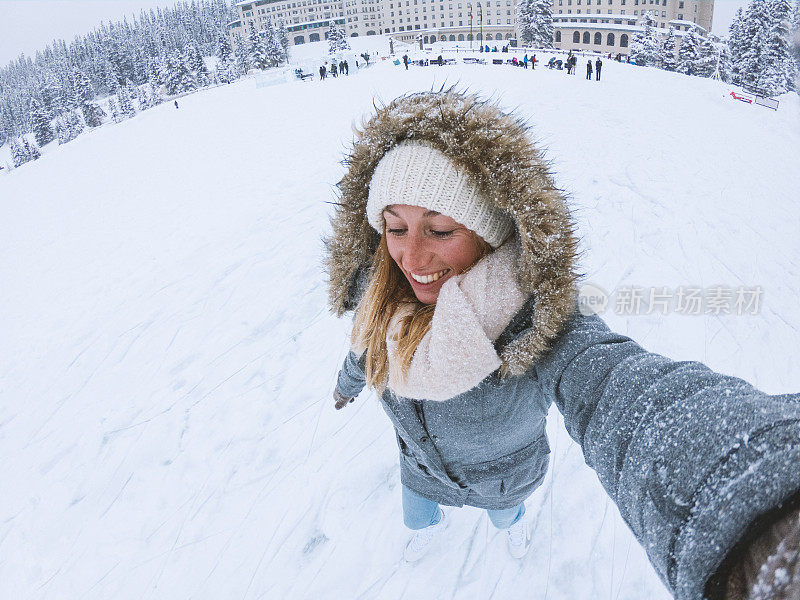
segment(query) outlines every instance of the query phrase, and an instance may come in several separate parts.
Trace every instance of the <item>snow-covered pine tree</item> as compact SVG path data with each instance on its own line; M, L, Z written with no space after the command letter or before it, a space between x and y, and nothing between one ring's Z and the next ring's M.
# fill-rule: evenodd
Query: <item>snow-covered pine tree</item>
M235 56L227 35L220 33L217 40L216 53L218 60L216 68L216 76L219 81L223 83L229 83L236 79L235 60Z
M660 64L661 68L670 71L675 71L677 66L677 61L675 53L675 48L676 44L674 31L674 27L671 26L661 46L660 57Z
M235 51L237 72L239 76L246 76L250 69L249 55L250 55L248 43L245 39L237 36Z
M152 58L148 60L147 73L147 81L160 85L164 82L160 80L160 75L159 62L156 58Z
M28 161L36 160L40 158L41 156L40 148L34 143L29 142L26 137L22 136L22 143L24 151L28 158Z
M73 75L75 90L75 102L82 113L87 126L94 127L101 125L105 112L94 102L95 94L93 87L89 78L81 71L75 68Z
M56 119L56 132L59 145L66 143L77 137L83 130L83 125L78 115L71 111L62 115Z
M108 98L108 109L111 117L114 122L117 123L120 121L120 116L116 101L113 96Z
M56 136L59 146L73 139L69 135L69 129L65 121L64 117L57 117L55 123Z
M759 80L763 66L763 54L768 36L768 32L771 24L768 12L766 0L752 0L744 14L741 33L741 52L737 64L740 78L738 83L748 89L757 91L760 84Z
M137 101L139 111L143 111L150 108L149 98L146 90L144 86L136 86L135 90Z
M80 115L75 111L69 111L66 116L67 121L72 131L73 139L83 132L85 127Z
M197 87L201 87L209 85L211 77L201 54L193 44L190 43L185 45L182 59L188 70L190 70L194 78Z
M50 116L39 101L35 98L32 98L29 105L30 121L31 128L38 145L42 146L48 143L54 139L54 133L50 123Z
M536 5L538 0L518 0L516 4L516 11L515 18L517 27L522 43L526 46L532 46L535 37L536 29L535 25L536 13Z
M129 91L129 87L130 81L128 84L118 87L116 94L119 110L119 115L121 119L125 119L133 117L135 115L135 111Z
M652 12L648 11L643 15L641 24L643 31L636 34L631 44L630 50L631 58L637 65L646 66L658 66L659 62L660 42L659 35L656 29L656 22Z
M106 61L104 64L104 79L103 83L106 91L113 94L122 81L114 66L110 62Z
M743 10L739 8L729 29L728 45L730 49L731 71L731 82L737 85L741 83L742 78L742 74L740 70L741 64L741 59L745 49L744 28L744 15Z
M770 27L766 34L766 38L762 53L762 58L758 87L767 95L778 95L793 89L796 76L795 69L795 62L791 54L790 38L791 36L790 23L792 8L789 0L769 0L767 9L770 19Z
M170 54L166 60L166 69L167 73L164 85L168 95L174 95L192 90L197 87L192 73L177 54Z
M350 46L348 42L344 31L339 25L332 21L328 34L329 54L333 55L340 51L350 50Z
M697 33L695 27L691 27L687 33L683 37L678 53L677 64L676 70L680 73L691 75L697 75L697 63L699 56L700 37Z
M698 36L698 55L693 68L693 73L698 76L710 78L714 75L717 65L717 51L711 39L711 34L704 36Z
M42 105L46 112L54 118L67 110L64 92L61 83L52 72L46 74L41 91Z
M268 59L271 67L276 67L286 58L286 54L281 43L280 34L277 27L272 21L268 21L266 30L262 32Z
M276 33L279 45L282 51L281 62L288 61L289 53L289 35L287 27L285 23L282 19L279 19L276 24Z
M731 82L732 77L731 68L731 60L730 51L728 43L723 40L713 42L715 53L714 71L710 77L727 83Z
M249 38L250 45L249 50L249 64L252 68L264 70L271 66L271 62L268 49L268 43L269 29L265 32L253 32Z
M534 47L541 48L552 48L554 32L552 16L552 5L551 0L536 0L535 7L535 20Z
M164 100L159 91L158 86L152 81L147 84L148 88L149 96L149 105L152 107L157 105L163 102Z
M234 58L233 50L228 36L221 32L220 32L217 38L216 55L220 63L229 63Z
M12 138L11 141L10 148L12 160L14 167L18 167L32 159L29 155L23 143L18 138Z

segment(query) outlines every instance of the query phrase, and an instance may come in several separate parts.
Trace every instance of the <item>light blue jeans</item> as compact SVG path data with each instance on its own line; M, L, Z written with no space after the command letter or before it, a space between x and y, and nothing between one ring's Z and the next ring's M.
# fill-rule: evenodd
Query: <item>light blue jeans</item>
M407 527L413 530L422 529L439 522L440 517L439 504L415 493L404 485L402 485L402 498L404 522ZM519 520L525 513L525 506L523 502L511 509L487 509L488 516L495 527L499 529L507 529Z

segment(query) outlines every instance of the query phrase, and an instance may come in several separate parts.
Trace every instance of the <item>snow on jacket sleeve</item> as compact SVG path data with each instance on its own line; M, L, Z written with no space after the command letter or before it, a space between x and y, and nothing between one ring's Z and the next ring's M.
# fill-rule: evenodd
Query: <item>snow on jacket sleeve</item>
M362 390L366 383L364 371L366 356L366 352L359 358L353 351L349 351L338 374L337 383L336 387L342 395L351 398L356 397Z
M646 351L630 339L612 332L599 317L574 313L550 351L534 365L543 393L560 408L571 436L582 446L584 456L644 548L660 577L678 600L698 600L704 596L704 585L747 528L757 517L797 493L800 486L800 395L766 395L741 379L716 373L699 362L678 362Z

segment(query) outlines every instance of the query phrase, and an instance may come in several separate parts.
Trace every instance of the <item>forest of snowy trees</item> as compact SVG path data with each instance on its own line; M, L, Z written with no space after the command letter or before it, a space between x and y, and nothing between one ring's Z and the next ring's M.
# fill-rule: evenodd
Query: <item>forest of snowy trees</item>
M730 29L729 39L723 40L711 34L703 36L693 29L687 32L679 43L672 27L664 37L656 26L655 20L649 12L645 15L642 32L637 34L631 44L631 59L638 64L704 77L712 77L741 86L760 95L773 96L798 89L798 75L800 71L800 57L798 45L792 40L793 32L800 30L800 2L788 0L752 0L745 12L740 9Z
M228 35L228 25L236 14L228 0L195 0L191 2L179 2L173 8L142 11L132 23L127 20L102 25L86 35L77 37L69 44L59 39L32 57L21 56L0 71L0 146L10 142L12 159L16 166L39 157L38 147L54 140L64 143L79 135L84 129L99 126L107 117L118 122L161 102L164 94L173 96L216 83L229 83L252 69L264 69L276 66L287 60L289 40L283 23L271 23L265 31L255 33L233 48ZM216 56L214 72L209 71L204 57ZM108 97L105 110L100 106L99 97ZM32 132L35 143L23 136Z

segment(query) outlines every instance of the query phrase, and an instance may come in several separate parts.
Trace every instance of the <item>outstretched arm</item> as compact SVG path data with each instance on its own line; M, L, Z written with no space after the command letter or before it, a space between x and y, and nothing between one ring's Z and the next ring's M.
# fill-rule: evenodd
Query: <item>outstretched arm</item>
M334 397L336 401L335 407L339 409L343 407L360 393L364 387L366 382L364 371L366 356L366 352L359 358L354 352L349 351L338 374L337 383L334 392Z
M646 351L630 339L611 331L599 317L574 314L549 352L534 367L544 394L559 406L571 436L581 445L587 464L592 467L642 545L663 581L679 600L700 600L705 584L744 533L750 523L800 492L800 394L775 396L765 394L739 378L722 375L697 362L678 362Z

